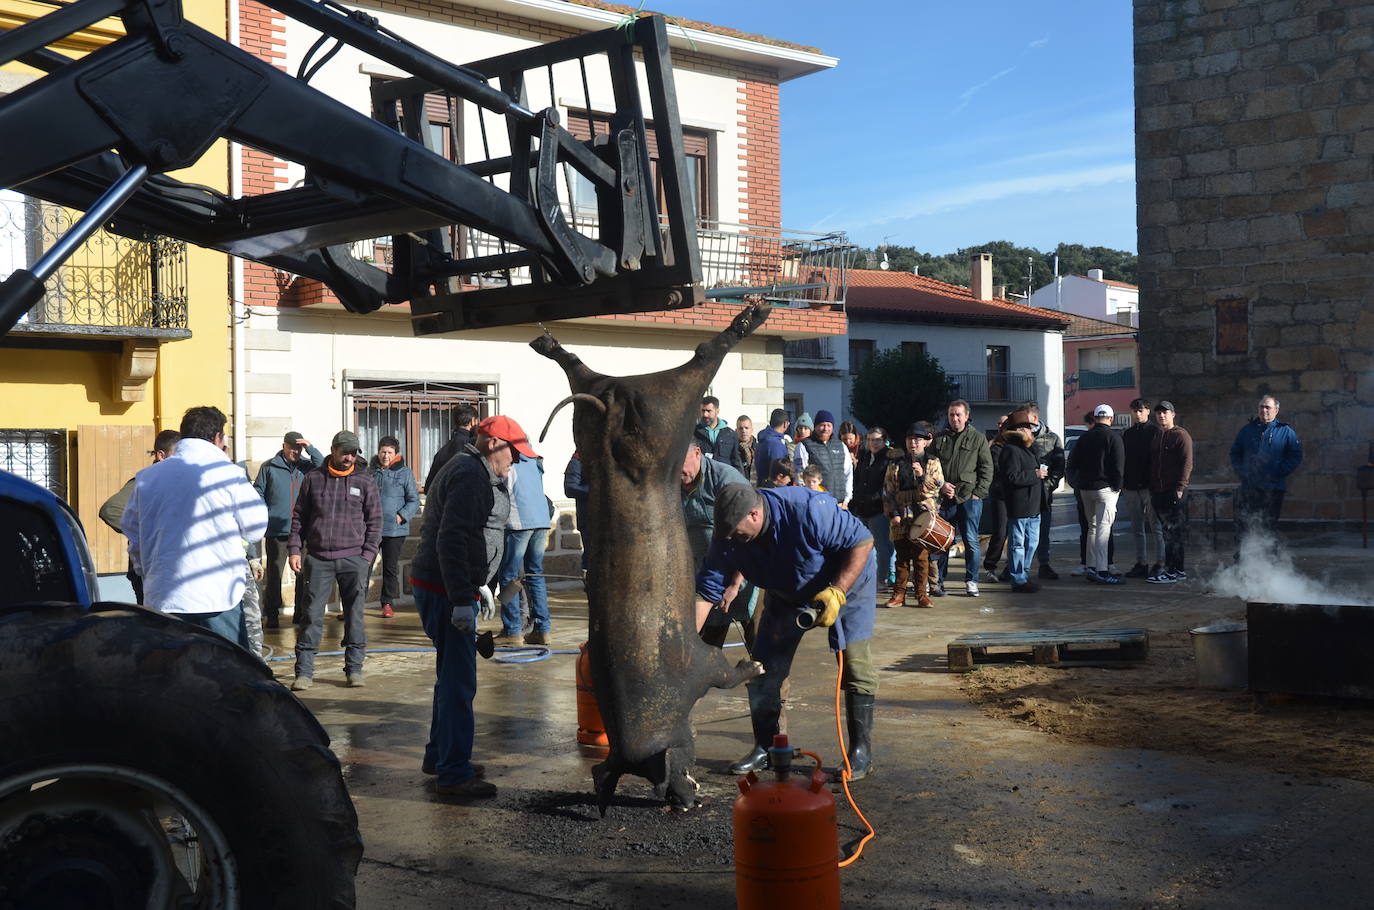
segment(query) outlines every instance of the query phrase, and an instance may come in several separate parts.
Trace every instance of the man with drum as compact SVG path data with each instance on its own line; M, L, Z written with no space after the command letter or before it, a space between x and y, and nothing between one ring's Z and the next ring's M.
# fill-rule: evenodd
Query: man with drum
M940 461L926 450L935 433L929 422L919 421L908 428L905 438L906 457L889 464L884 480L883 509L888 519L897 559L896 577L891 596L885 605L889 607L905 605L908 579L913 580L916 593L916 606L929 608L933 605L928 592L929 558L930 550L915 538L938 521L938 498L944 479Z
M698 625L712 609L727 609L744 579L767 591L751 656L764 666L764 675L747 683L755 745L749 754L729 768L734 775L768 767L768 748L779 729L784 684L803 633L813 626L828 627L830 649L842 655L841 684L846 693L851 780L861 779L871 770L871 737L878 676L869 649L875 619L876 571L872 536L863 522L839 507L831 495L793 486L757 490L743 483L725 486L716 497L714 539L696 579Z

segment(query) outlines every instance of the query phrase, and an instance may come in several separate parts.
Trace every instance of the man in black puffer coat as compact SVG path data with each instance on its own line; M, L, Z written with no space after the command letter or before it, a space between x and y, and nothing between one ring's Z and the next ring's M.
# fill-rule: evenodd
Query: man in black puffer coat
M997 474L1008 518L1008 567L1013 593L1034 593L1040 587L1028 579L1028 568L1038 543L1041 518L1045 505L1046 491L1043 482L1049 471L1040 468L1032 449L1034 438L1027 413L1019 410L1008 419L1007 426L999 436L1001 447L998 455Z

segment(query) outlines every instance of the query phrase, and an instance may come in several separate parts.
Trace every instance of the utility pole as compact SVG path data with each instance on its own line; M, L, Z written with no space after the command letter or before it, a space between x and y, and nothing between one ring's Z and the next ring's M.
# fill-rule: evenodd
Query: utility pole
M1028 256L1028 269L1026 278L1027 284L1026 300L1029 301L1032 292L1033 274L1033 256Z

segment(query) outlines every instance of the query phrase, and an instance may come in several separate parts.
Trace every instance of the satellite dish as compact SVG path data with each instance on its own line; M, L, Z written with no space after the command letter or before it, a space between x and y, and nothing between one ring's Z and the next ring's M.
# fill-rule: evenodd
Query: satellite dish
M890 264L888 260L886 252L884 250L882 259L878 266L882 270L890 270Z

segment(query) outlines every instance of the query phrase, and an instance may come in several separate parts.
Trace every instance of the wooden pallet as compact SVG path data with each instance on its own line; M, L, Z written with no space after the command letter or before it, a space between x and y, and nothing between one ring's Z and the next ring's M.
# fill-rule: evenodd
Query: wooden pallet
M1149 631L1142 629L1076 629L1072 630L1030 630L976 633L962 636L950 642L947 647L948 667L953 670L968 670L977 662L1003 662L1029 659L1033 664L1046 665L1105 660L1120 661L1136 661L1146 659L1149 649ZM1010 650L991 652L993 648Z

